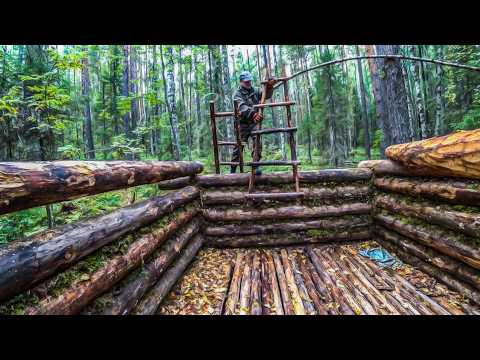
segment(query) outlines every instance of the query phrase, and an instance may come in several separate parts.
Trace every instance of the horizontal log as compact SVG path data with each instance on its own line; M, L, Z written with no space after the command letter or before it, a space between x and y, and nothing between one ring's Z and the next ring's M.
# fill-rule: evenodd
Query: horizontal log
M453 258L461 261L477 269L480 269L480 249L473 245L466 244L462 238L454 233L448 233L442 230L416 224L406 224L392 216L381 214L375 214L373 217L374 222L403 235L423 245L427 246Z
M389 146L385 151L385 155L390 159L399 162L404 166L410 169L427 169L434 173L443 175L476 179L480 179L480 128L475 130L461 131L446 135L408 143Z
M151 315L155 313L163 300L168 294L171 289L182 275L202 246L203 240L202 235L196 235L182 252L174 263L164 274L161 278L155 285L146 295L143 299L133 310L133 314L140 315Z
M217 112L213 115L215 115L215 117L227 117L234 116L234 112Z
M289 101L285 102L267 103L257 104L252 107L255 108L260 108L271 107L275 107L288 106L295 105L295 102L293 101Z
M229 166L237 166L241 163L237 162L221 162L218 164L222 165Z
M328 205L315 207L297 206L284 207L260 209L232 209L228 210L208 209L203 210L204 217L209 221L216 222L260 220L276 220L302 218L314 218L349 215L360 214L368 214L371 210L371 205L367 203L354 203L335 206Z
M21 241L10 244L0 249L0 301L27 289L35 284L60 270L64 269L103 246L119 238L124 235L151 223L179 207L197 199L200 191L194 187L186 187L184 189L118 209L109 214L71 224L36 235Z
M366 186L355 187L353 186L338 186L333 188L300 188L301 193L303 193L302 200L308 200L317 201L338 199L340 200L357 199L369 197L371 191L370 187ZM254 200L256 194L251 194L247 192L239 191L204 191L201 195L203 204L208 205L222 205L241 204L246 203L250 199ZM269 189L268 196L262 196L265 200L281 202L289 202L298 198L297 193L281 193L282 190L274 189Z
M374 233L379 235L401 249L420 259L437 267L440 269L449 273L463 281L468 283L478 289L480 289L480 271L473 268L467 265L462 262L448 256L442 254L428 247L415 242L410 239L399 234L393 231L388 230L378 225L374 227Z
M6 162L0 163L0 215L11 212L57 202L75 199L81 197L129 187L160 182L169 179L193 175L199 173L203 170L203 164L196 162L166 161L54 161L52 162Z
M251 166L255 167L262 166L279 166L283 165L287 166L298 165L300 164L300 161L280 160L269 160L271 161L267 161L247 162L246 164L247 166Z
M375 206L389 211L389 212L401 214L405 216L409 216L423 220L429 223L435 224L475 237L480 237L480 214L475 214L451 210L447 210L421 202L410 203L401 199L387 195L380 195L375 198Z
M200 219L197 218L192 221L173 238L167 241L151 261L146 264L139 275L127 283L117 295L116 293L111 304L103 311L102 315L124 315L129 313L138 303L145 294L160 278L167 268L178 255L191 238L197 234L200 228Z
M267 128L260 130L252 131L251 134L254 135L262 135L274 133L288 133L297 131L297 127L291 127L289 128Z
M394 178L378 177L374 179L374 185L378 188L383 190L395 192L413 196L420 196L434 200L442 200L450 203L479 206L480 204L480 187L472 189L469 183L451 180L449 181L427 180L422 180L399 178Z
M73 315L78 313L93 300L111 288L129 273L133 269L137 267L174 233L176 232L191 220L198 212L198 208L195 207L181 212L171 221L162 228L153 230L152 232L144 235L133 243L129 247L125 254L117 256L111 259L103 266L92 274L88 281L81 281L76 283L59 296L42 300L40 304L25 313L29 315Z
M329 219L312 221L290 222L283 223L261 224L249 223L237 225L238 224L225 225L216 227L214 226L207 226L204 231L205 236L231 236L254 235L280 233L299 232L310 230L339 230L352 229L370 226L370 219L366 216L364 217L357 217L353 219Z
M433 265L429 264L397 247L384 238L379 236L376 239L383 247L395 254L403 261L430 275L446 285L451 289L456 291L478 304L480 304L480 292L468 284L460 281Z
M293 201L304 197L304 192L286 192L284 193L251 193L245 194L245 198L252 201L256 202L273 201L279 201L279 199L282 201Z
M299 172L300 183L312 183L331 182L338 183L342 182L365 181L369 180L372 174L371 170L354 168L355 169L329 169L314 171L309 171ZM207 175L197 176L197 181L196 185L205 188L213 187L236 186L243 186L249 184L250 173L241 173L242 174ZM255 177L255 185L275 185L290 184L294 183L293 176L291 172L279 172L275 173L266 173Z
M391 160L366 160L360 162L356 167L366 169L367 168L372 170L376 176L385 176L389 175L394 176L426 176L443 177L446 175L439 174L431 171L427 169L409 169L403 166L399 163Z
M206 246L221 248L232 247L230 248L243 247L274 246L296 245L303 244L348 241L354 241L367 240L371 239L371 235L369 227L359 227L358 229L346 231L333 231L327 234L323 234L312 236L308 236L302 233L296 234L279 234L267 236L263 235L231 236L223 238L221 237L207 236L205 239Z

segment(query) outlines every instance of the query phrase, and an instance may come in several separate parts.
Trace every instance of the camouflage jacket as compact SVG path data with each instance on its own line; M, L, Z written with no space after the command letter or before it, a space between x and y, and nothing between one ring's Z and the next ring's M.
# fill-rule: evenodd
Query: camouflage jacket
M241 86L239 86L234 96L234 101L237 101L239 109L241 115L240 122L243 123L253 123L253 116L256 111L253 108L253 106L259 103L261 99L262 95L262 91L253 88L246 89ZM271 99L273 92L273 87L267 88L266 99Z

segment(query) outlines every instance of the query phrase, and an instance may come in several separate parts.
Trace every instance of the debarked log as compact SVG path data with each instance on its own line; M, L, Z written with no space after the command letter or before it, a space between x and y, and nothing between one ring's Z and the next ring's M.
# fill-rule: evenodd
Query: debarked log
M202 246L203 240L201 235L197 234L186 247L179 256L178 258L164 274L151 290L146 295L138 305L133 310L133 314L140 315L151 315L155 313L163 300L168 294L170 290L175 284L177 282Z
M181 190L115 210L109 214L71 224L36 235L24 240L6 246L0 249L0 301L27 289L35 284L60 270L64 269L103 246L127 234L151 223L175 209L196 199L199 195L199 190L194 187L188 187Z
M417 168L419 169L409 169L403 166L399 163L391 160L365 160L360 162L357 166L360 169L371 169L376 176L407 176L416 177L423 176L442 177L446 175L433 172L428 169Z
M428 204L421 202L410 203L401 199L386 195L380 195L375 198L375 206L389 211L389 212L401 214L405 216L409 216L423 220L427 222L441 226L475 237L480 237L480 216L479 214L456 211L432 206Z
M442 200L454 204L459 204L480 206L480 190L475 188L468 188L472 185L464 182L452 180L447 181L429 180L421 180L387 177L374 178L374 184L377 188L388 191L400 193L413 196L420 196L434 200Z
M458 292L478 304L480 304L480 292L468 284L462 282L435 266L427 263L416 257L404 251L392 244L389 240L379 236L377 239L382 246L394 253L403 261L417 268L440 281L452 289Z
M480 271L470 267L461 262L450 257L442 254L430 248L414 242L410 239L399 234L393 231L388 230L380 226L375 226L374 229L375 233L378 234L403 250L419 258L424 261L433 265L444 271L448 272L463 281L467 282L480 290Z
M203 170L203 164L196 162L172 161L54 161L52 162L6 162L0 163L0 215L7 213L52 203L75 199L81 197L129 187L160 182L169 179L193 175L199 173Z
M374 222L394 231L419 243L434 249L439 252L461 261L477 269L480 269L480 248L465 243L461 236L453 233L435 229L434 227L428 227L416 224L407 224L391 216L383 214L375 214L373 218Z
M356 187L350 186L341 186L333 188L314 188L310 189L306 188L301 188L300 190L303 194L302 199L305 200L317 200L316 201L337 199L342 200L363 198L369 196L370 192L370 188L367 186ZM202 202L206 205L221 205L242 204L250 201L249 194L248 192L238 191L207 191L202 194ZM274 199L267 199L264 201L286 202L290 202L295 200L299 197L294 195L297 193L280 193L277 195L274 190L270 189L268 194L275 195Z
M352 203L336 206L332 206L328 205L315 207L295 206L261 209L232 209L228 210L208 209L204 209L203 213L206 220L214 222L242 221L271 220L293 219L304 218L318 218L325 217L349 215L368 214L371 210L371 205L367 203Z
M447 176L455 176L467 178L480 179L480 129L465 131L459 131L451 134L403 144L399 144L390 146L386 149L385 154L389 159L400 162L404 166L410 169L428 169L433 172Z
M313 236L308 236L302 233L294 234L277 234L268 236L260 235L238 236L229 236L224 238L220 237L206 237L205 242L206 246L222 248L227 247L246 247L269 246L276 246L300 244L317 243L332 242L351 241L366 240L371 239L371 235L369 227L364 227L351 231L333 231L325 234L321 234Z
M102 315L123 315L127 314L134 308L144 295L158 280L191 238L198 233L200 226L200 218L195 218L176 235L165 243L152 260L146 264L139 275L131 280L124 286L119 294L115 294L114 298L111 304L103 311Z
M77 314L94 299L110 289L123 278L133 269L137 267L162 244L164 243L166 239L176 232L191 220L197 214L198 210L196 207L180 212L176 218L161 228L144 235L130 246L124 255L115 256L99 269L90 276L89 280L78 282L73 285L58 297L45 299L41 303L31 310L25 313L29 315L47 315L53 314L70 315Z
M360 216L350 219L344 219L340 218L336 219L326 219L309 221L289 222L275 222L271 224L258 224L254 223L240 224L229 224L221 226L209 226L205 228L204 233L207 236L232 236L253 235L266 234L281 233L298 232L317 229L320 230L337 230L337 231L350 229L350 230L362 227L366 227L370 225L370 218L367 216Z

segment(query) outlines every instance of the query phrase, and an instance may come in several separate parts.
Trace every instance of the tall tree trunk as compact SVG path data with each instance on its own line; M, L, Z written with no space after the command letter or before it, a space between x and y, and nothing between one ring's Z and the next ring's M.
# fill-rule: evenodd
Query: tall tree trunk
M414 62L414 72L415 94L415 98L417 113L418 118L417 118L420 128L420 136L422 140L428 137L428 131L426 115L425 110L425 105L423 96L422 91L421 79L420 74L420 62ZM411 52L413 56L417 56L416 46L412 44L411 48Z
M200 85L199 81L200 81L198 74L197 67L198 62L197 61L197 54L195 51L193 54L193 69L194 73L195 91L195 96L196 118L196 127L197 131L195 131L195 147L197 152L197 156L200 155L201 149L200 143L201 135L201 114L200 91Z
M178 125L176 105L175 96L175 85L174 70L173 51L173 47L168 47L167 50L168 55L167 78L167 98L168 108L170 116L170 122L172 133L172 139L174 159L176 161L180 160L180 147Z
M367 109L367 105L365 93L365 89L363 77L363 73L362 64L360 58L357 61L357 72L359 84L360 97L361 103L361 114L364 130L364 142L365 152L368 160L371 158L370 145L370 134L368 114ZM360 56L358 44L355 47L356 52L356 56Z
M126 100L129 96L129 49L129 45L123 45L124 67L123 72L122 91L122 95ZM126 111L124 115L124 132L126 140L130 139L130 111ZM127 159L129 158L127 155Z
M112 90L111 109L111 113L113 118L114 126L114 133L117 137L120 133L118 117L117 104L117 76L116 78L118 63L118 45L113 45L113 55L111 61L111 78L110 78Z
M435 126L434 135L439 136L444 134L444 129L445 107L443 95L443 79L444 75L442 66L437 65L436 70L436 77L437 79L435 87L436 114L435 119ZM437 46L436 52L437 56L437 59L442 60L443 58L443 53L442 46Z
M87 48L84 48L85 53L82 59L82 95L84 103L84 130L86 149L86 158L91 160L95 159L94 145L93 138L92 123L90 103L90 80L89 73L88 56L88 52Z

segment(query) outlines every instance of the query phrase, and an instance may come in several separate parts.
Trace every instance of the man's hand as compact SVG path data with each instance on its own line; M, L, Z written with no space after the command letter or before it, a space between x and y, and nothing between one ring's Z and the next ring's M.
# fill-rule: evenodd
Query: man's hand
M262 114L257 112L258 113L255 113L253 117L253 121L256 123L260 122L263 118L263 115Z

